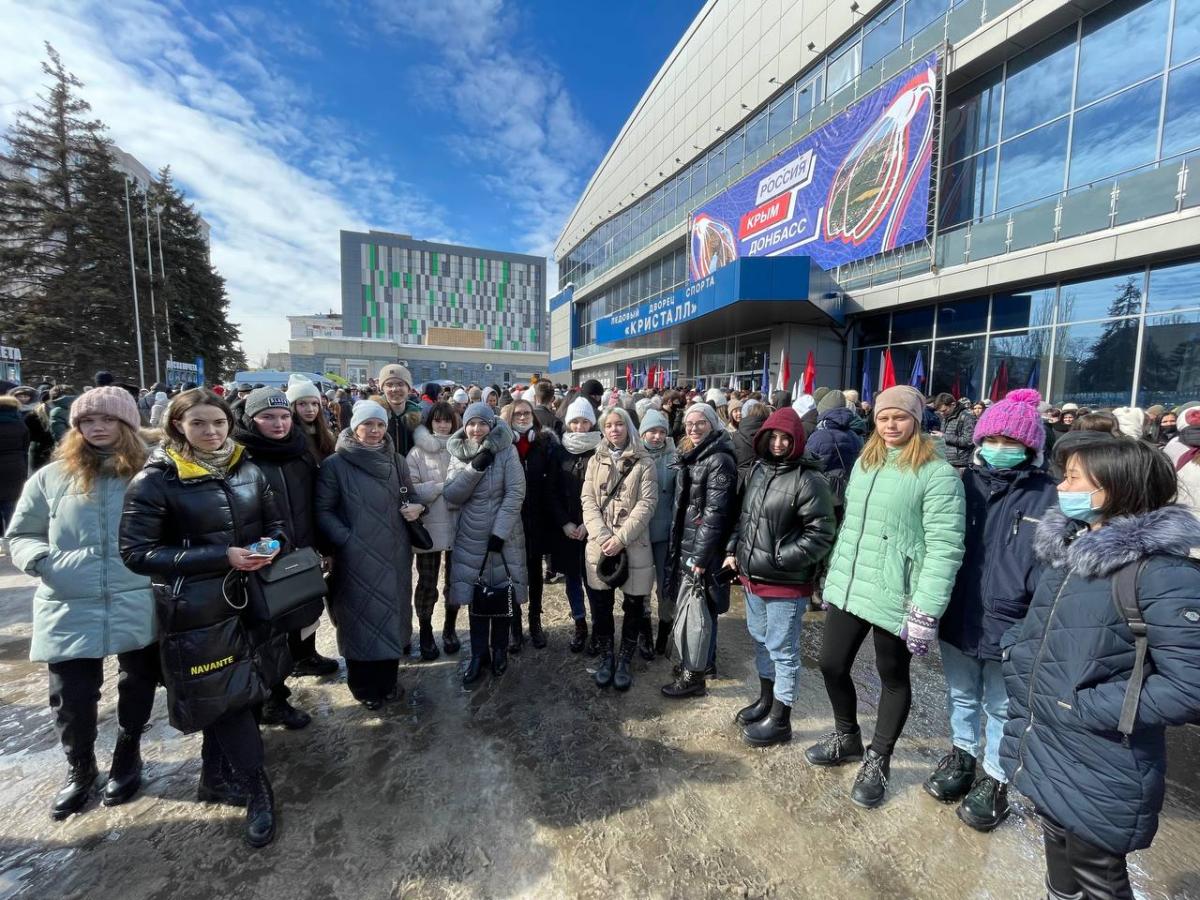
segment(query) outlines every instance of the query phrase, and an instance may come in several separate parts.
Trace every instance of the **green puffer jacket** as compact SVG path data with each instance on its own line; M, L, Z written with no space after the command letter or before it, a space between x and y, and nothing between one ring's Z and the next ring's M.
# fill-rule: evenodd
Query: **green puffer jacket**
M964 551L965 506L962 482L949 463L937 458L915 472L895 466L899 449L889 451L885 466L869 471L863 469L861 460L855 464L846 492L846 512L832 555L822 597L827 603L899 635L910 607L939 619L948 604Z

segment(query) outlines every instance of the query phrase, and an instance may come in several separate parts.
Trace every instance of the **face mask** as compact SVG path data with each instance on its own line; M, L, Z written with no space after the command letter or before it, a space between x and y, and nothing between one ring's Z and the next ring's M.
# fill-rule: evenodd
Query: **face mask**
M1063 514L1069 518L1090 523L1095 522L1101 515L1100 511L1091 508L1091 497L1096 491L1065 492L1060 490L1058 494L1059 507Z
M662 449L665 445L665 436L649 435L642 435L643 442L648 449L655 450Z
M1004 446L995 446L984 444L980 449L980 457L995 469L1008 469L1024 463L1027 458L1027 451L1023 448L1015 448Z

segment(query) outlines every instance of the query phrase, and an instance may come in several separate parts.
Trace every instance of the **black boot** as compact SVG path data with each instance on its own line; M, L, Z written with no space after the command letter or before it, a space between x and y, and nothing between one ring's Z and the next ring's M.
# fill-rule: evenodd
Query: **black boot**
M981 832L988 832L994 829L1008 817L1010 810L1007 798L1007 785L985 774L978 779L957 808L957 815L964 823Z
M743 734L745 741L752 746L764 747L790 741L792 734L790 723L791 707L784 705L780 700L773 700L768 714L763 718L744 727Z
M810 765L825 767L837 766L849 762L861 760L864 754L861 731L856 729L854 732L846 733L835 731L827 735L817 743L806 749L805 756Z
M210 749L207 743L202 747L202 767L197 797L200 802L222 804L241 807L246 805L247 801L246 787L219 750L214 746Z
M492 655L491 668L493 676L500 677L506 672L508 663L509 635L512 617L504 616L491 619Z
M661 688L661 693L668 698L679 699L695 696L702 696L706 694L705 673L691 671L685 668L681 668L679 673L673 682Z
M338 674L339 665L336 659L327 658L315 652L308 657L296 661L292 672L293 676L302 677L307 676L324 677Z
M869 746L866 751L861 767L855 779L850 798L856 805L866 808L875 808L883 802L890 773L890 756L882 756Z
M638 647L638 642L634 640L623 639L621 645L616 664L616 668L612 678L613 687L618 691L628 691L632 685L633 681L630 669L633 657Z
M248 777L247 782L248 799L247 804L245 839L250 846L256 848L264 847L272 842L275 836L276 826L273 791L265 770L261 768Z
M587 642L586 652L589 657L594 657L600 654L601 650L601 647L598 636L593 632Z
M744 727L766 718L772 708L774 682L760 676L760 696L749 705L739 710L735 716L735 724Z
M479 681L482 676L484 666L490 663L490 655L488 651L488 645L490 622L488 618L469 614L471 651L472 655L462 681L465 688Z
M931 796L944 803L957 802L967 795L975 781L977 761L970 753L957 747L952 747L950 752L941 759L936 769L923 784L924 790Z
M132 798L141 785L143 764L140 752L140 734L132 734L120 728L117 738L109 773L102 800L104 806L113 806L123 804Z
M531 612L529 622L529 630L531 643L537 649L544 649L547 645L547 640L544 630L542 626L540 614L535 614Z
M419 646L421 659L425 661L434 661L440 656L440 651L435 642L431 618L419 619Z
M288 730L299 730L308 726L311 721L311 716L293 706L283 697L271 697L264 703L260 720L263 725L281 725Z
M675 623L668 619L658 619L658 636L654 642L654 652L661 656L667 656L667 645L671 643L671 628Z
M85 755L68 758L68 773L66 781L56 796L52 809L52 819L61 820L82 809L88 799L99 775L94 754L89 752Z
M652 625L649 616L643 616L640 621L639 626L639 633L637 641L637 651L642 658L647 661L653 661L656 654L654 637Z
M513 613L511 617L511 640L508 644L508 652L518 654L522 651L524 642L522 618L520 605L513 603Z
M602 638L598 640L600 661L595 676L595 681L598 687L606 688L613 683L615 663L612 638Z
M575 632L568 649L572 653L578 653L582 652L588 639L588 629L586 619L580 618L575 621Z
M444 652L448 655L454 655L458 653L461 647L461 643L456 633L455 628L459 607L447 605L446 609L442 635Z

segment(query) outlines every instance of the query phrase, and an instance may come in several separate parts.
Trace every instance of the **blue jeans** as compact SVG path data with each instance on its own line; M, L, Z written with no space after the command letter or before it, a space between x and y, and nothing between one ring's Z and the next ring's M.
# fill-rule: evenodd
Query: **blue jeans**
M986 744L983 766L985 773L1002 783L1007 782L998 756L1008 709L1008 697L1005 687L1001 661L983 660L965 654L945 641L940 641L943 669L948 691L948 706L953 745L978 759L985 730L981 727L982 714L986 713Z
M787 599L766 600L745 589L745 603L747 627L755 646L756 665L759 677L774 681L774 698L789 707L794 705L796 683L800 666L800 651L799 647L804 601Z
M572 617L576 621L586 620L585 594L590 599L596 592L587 585L584 576L568 576L564 578L565 588Z

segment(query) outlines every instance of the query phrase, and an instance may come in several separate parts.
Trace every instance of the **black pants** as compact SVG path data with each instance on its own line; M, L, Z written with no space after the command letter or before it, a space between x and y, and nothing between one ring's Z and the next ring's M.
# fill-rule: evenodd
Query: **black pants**
M836 727L839 732L848 733L858 731L856 690L851 675L851 669L858 652L867 636L873 632L877 671L881 681L881 694L876 725L871 747L880 755L890 755L907 719L911 705L910 667L911 653L900 638L851 614L831 606L826 615L821 648L820 666L834 713Z
M528 615L530 623L541 620L543 608L544 580L544 573L542 567L542 556L539 550L535 550L532 543L527 543L526 548L527 575L528 579ZM520 634L522 627L522 611L519 605L514 604L511 620L513 634Z
M306 638L300 638L301 629L297 629L288 633L288 645L293 664L302 660L307 659L316 653L315 636L315 631ZM270 693L270 701L278 703L285 701L292 695L284 680L280 682L272 687Z
M346 659L347 683L352 695L359 701L375 700L380 701L384 700L396 690L400 659L376 660L356 660Z
M98 708L103 680L103 658L79 658L49 664L49 705L55 713L55 725L68 758L86 758L92 755L97 734ZM162 678L157 644L117 655L119 669L117 716L120 727L131 734L140 735L150 718L156 689Z
M615 635L614 609L615 601L615 590L589 591L589 600L591 606L594 632L597 638L612 639ZM623 618L621 636L622 641L636 642L639 632L642 618L645 614L646 595L627 595L623 592L622 608Z
M1110 853L1069 833L1046 815L1039 813L1043 828L1047 870L1047 885L1052 892L1050 896L1081 897L1091 900L1134 900L1128 876L1125 856Z
M448 581L451 568L451 553L445 552L414 553L418 579L414 594L414 606L419 622L431 618L438 598L439 575L443 558Z
M208 760L223 755L238 775L247 776L262 768L265 760L264 749L258 725L253 712L247 709L228 715L203 729L202 758Z

